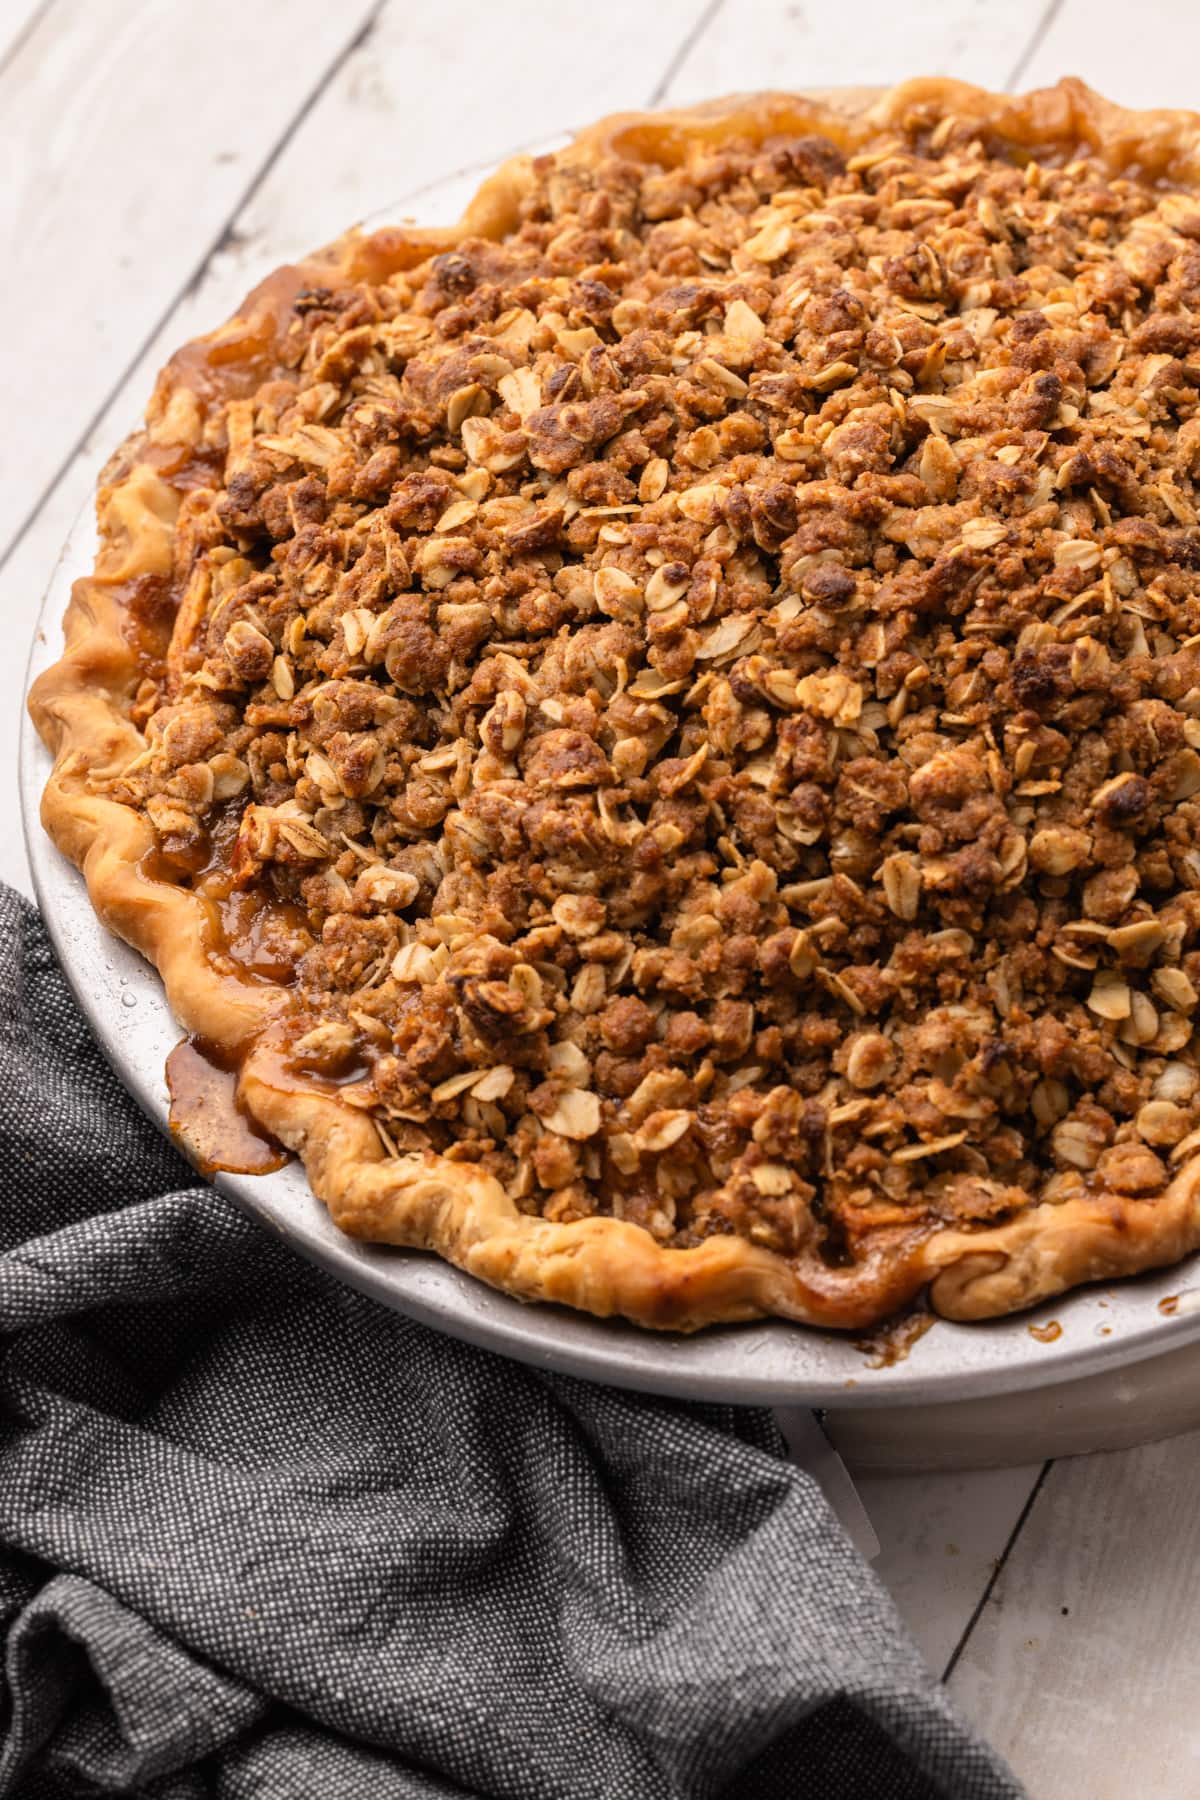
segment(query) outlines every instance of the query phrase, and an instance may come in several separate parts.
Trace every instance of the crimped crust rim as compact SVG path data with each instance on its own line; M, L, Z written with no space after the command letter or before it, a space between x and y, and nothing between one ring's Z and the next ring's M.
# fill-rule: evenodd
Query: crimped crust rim
M663 1248L639 1227L609 1217L559 1224L522 1215L494 1178L434 1155L387 1161L366 1119L334 1093L282 1070L271 1035L287 1004L280 990L214 972L208 954L210 923L204 901L142 869L154 836L144 817L94 791L140 741L128 717L138 661L122 629L119 591L140 568L154 571L170 553L170 492L139 459L140 433L115 456L101 483L103 543L94 574L76 582L65 622L65 654L38 681L29 702L38 730L56 757L41 809L44 825L60 849L82 869L99 918L156 965L176 1018L188 1032L244 1053L239 1096L255 1118L302 1158L313 1187L343 1230L366 1239L433 1250L479 1278L528 1300L550 1300L653 1327L689 1330L710 1323L774 1315L825 1326L856 1327L904 1304L927 1284L936 1311L963 1320L1023 1309L1068 1287L1173 1261L1200 1245L1200 1158L1187 1162L1163 1195L1151 1201L1119 1196L1035 1205L1007 1224L976 1230L936 1229L912 1252L889 1262L886 1237L867 1266L846 1271L795 1261L737 1238L714 1238L693 1249ZM1103 100L1075 80L1016 99L958 83L933 79L812 98L778 94L735 96L684 112L615 114L582 132L567 154L589 158L610 150L669 162L699 140L821 130L845 148L882 129L917 101L935 101L1030 146L1086 143L1116 169L1132 165L1182 182L1200 177L1200 114L1181 111L1132 112ZM309 262L269 278L237 315L243 327L302 282L336 272L352 280L407 266L470 235L495 238L509 229L529 179L529 159L515 158L486 180L456 227L351 233Z

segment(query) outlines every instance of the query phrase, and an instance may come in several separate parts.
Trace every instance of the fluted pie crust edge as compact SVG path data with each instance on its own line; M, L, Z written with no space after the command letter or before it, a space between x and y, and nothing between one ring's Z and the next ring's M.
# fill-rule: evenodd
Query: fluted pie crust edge
M523 1214L493 1177L439 1156L387 1157L369 1120L326 1083L286 1070L272 1036L288 1005L286 992L215 969L209 955L210 914L199 896L145 871L155 835L145 816L105 795L105 786L144 746L128 714L140 674L122 599L132 578L171 569L176 493L143 458L147 435L130 438L105 470L98 493L100 548L93 573L76 582L65 619L65 654L37 683L29 702L38 730L56 760L43 800L42 821L57 845L82 870L100 920L155 964L182 1029L241 1057L239 1099L254 1118L303 1160L311 1185L341 1229L364 1240L430 1250L507 1293L676 1331L770 1315L827 1327L859 1327L892 1312L927 1287L936 1312L964 1321L1008 1313L1080 1284L1174 1262L1200 1245L1200 1158L1190 1159L1155 1200L1105 1194L1030 1207L1010 1221L977 1229L938 1229L901 1252L885 1233L869 1257L848 1269L828 1267L813 1250L793 1260L734 1236L712 1236L694 1248L663 1248L642 1227L607 1216L559 1224ZM1182 183L1200 179L1200 115L1178 111L1131 112L1107 103L1074 82L1016 99L941 80L924 80L886 91L856 90L809 97L773 94L732 97L692 111L616 115L581 133L569 154L585 159L616 148L626 157L672 163L696 142L820 132L850 151L925 99L1035 149L1083 144L1117 169L1133 163ZM514 226L531 165L517 157L485 182L457 225L434 231L395 227L344 238L303 265L280 271L252 293L235 319L203 342L237 351L270 330L272 319L305 282L381 278L471 236L500 238ZM196 378L196 365L176 359L176 385Z

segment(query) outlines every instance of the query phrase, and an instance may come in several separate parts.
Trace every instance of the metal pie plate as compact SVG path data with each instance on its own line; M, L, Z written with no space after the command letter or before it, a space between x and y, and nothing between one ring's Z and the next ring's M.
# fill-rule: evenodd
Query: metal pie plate
M689 1398L748 1404L800 1403L836 1408L929 1405L1060 1383L1200 1342L1200 1257L1110 1288L1077 1290L1028 1314L963 1326L939 1320L900 1361L876 1368L848 1336L775 1321L710 1329L692 1337L657 1333L548 1306L531 1306L494 1291L429 1254L365 1245L340 1234L308 1186L302 1167L294 1161L276 1173L254 1177L217 1174L215 1186L331 1274L427 1325L529 1364L628 1387ZM26 714L22 720L20 787L30 863L41 910L71 986L116 1074L156 1125L168 1131L165 1059L180 1036L154 969L97 921L80 874L56 851L39 825L39 801L51 763ZM90 506L67 541L42 608L30 662L30 681L58 657L71 582L92 569L95 537ZM426 189L390 212L433 224L458 217L485 171L472 170ZM1033 1334L1053 1322L1061 1329L1048 1343Z

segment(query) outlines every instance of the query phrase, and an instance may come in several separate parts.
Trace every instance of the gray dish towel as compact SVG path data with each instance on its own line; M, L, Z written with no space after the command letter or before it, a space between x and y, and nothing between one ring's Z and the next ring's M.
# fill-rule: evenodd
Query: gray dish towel
M0 887L0 1331L0 1592L6 1647L0 1794L40 1800L99 1791L179 1800L437 1800L476 1795L518 1800L680 1800L725 1794L794 1800L989 1800L1021 1793L998 1759L963 1727L812 1481L790 1463L767 1413L664 1403L530 1371L407 1322L306 1265L198 1179L129 1101L88 1036L32 908Z

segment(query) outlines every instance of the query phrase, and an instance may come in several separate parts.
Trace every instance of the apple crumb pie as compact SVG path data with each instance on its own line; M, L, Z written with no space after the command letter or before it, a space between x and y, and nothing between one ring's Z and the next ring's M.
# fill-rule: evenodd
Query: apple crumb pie
M108 924L155 960L183 1028L239 1067L239 1104L303 1161L339 1226L366 1239L430 1248L508 1292L677 1329L765 1314L842 1327L877 1321L928 1288L935 1310L959 1319L1005 1313L1078 1283L1172 1261L1200 1243L1200 325L1200 117L1121 112L1072 82L1013 101L940 80L876 94L769 96L603 122L559 154L507 163L452 230L359 233L266 281L228 326L180 351L100 485L96 572L75 586L64 658L36 687L32 709L57 758L44 816Z

